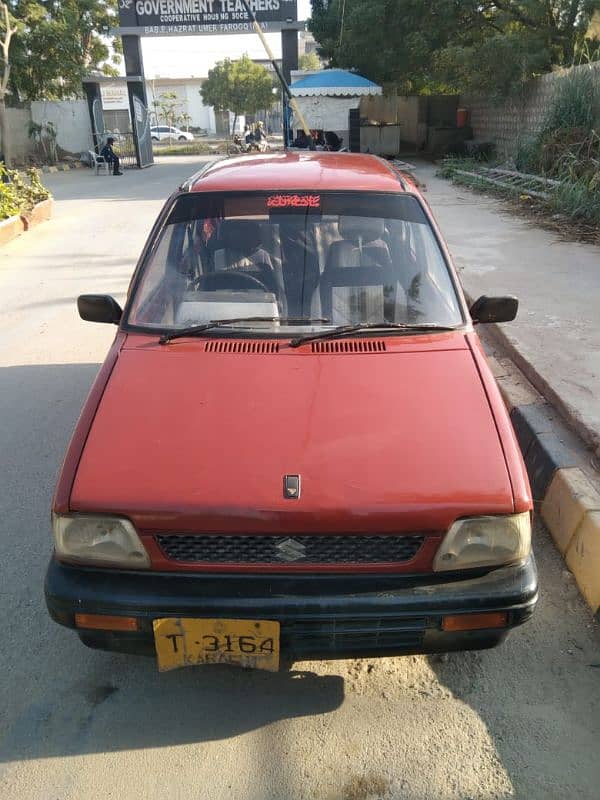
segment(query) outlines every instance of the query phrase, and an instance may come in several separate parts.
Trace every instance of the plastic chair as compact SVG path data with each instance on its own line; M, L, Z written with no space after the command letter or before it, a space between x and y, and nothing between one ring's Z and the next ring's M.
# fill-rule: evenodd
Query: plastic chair
M91 163L95 171L95 174L98 175L101 168L105 169L107 175L109 175L111 166L103 157L97 154L92 150L88 150L91 161Z

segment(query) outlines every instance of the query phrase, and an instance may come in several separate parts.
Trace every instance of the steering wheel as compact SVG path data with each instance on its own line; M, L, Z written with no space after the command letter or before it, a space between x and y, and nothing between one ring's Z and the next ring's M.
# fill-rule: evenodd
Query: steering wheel
M220 289L227 290L260 290L266 293L274 294L281 313L285 315L287 311L287 305L284 287L279 281L273 265L261 262L254 265L249 269L230 269L207 274L199 279L195 288L215 291Z
M269 293L270 291L264 283L257 278L241 270L225 270L204 275L198 280L196 289L208 291L229 290L257 290Z

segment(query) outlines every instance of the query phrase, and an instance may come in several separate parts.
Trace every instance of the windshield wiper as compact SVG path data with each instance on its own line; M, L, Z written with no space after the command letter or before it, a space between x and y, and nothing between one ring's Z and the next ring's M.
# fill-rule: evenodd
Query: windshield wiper
M330 323L331 320L324 318L266 317L254 316L252 317L241 317L229 319L214 320L200 325L191 326L162 334L159 340L159 344L165 344L175 339L199 335L206 331L223 326L232 325L236 323L277 322L285 324L299 324Z
M316 334L311 334L290 340L290 347L295 348L309 342L349 335L366 330L370 330L387 329L411 332L446 331L455 331L457 327L439 325L434 323L410 324L404 323L377 322L373 323L359 323L348 325L339 326L333 329Z

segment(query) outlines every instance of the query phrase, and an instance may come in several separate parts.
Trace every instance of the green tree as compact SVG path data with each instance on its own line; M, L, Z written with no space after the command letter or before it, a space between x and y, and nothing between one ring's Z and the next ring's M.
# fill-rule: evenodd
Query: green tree
M600 41L590 29L590 23L595 13L600 7L600 0L497 0L481 4L476 11L477 26L471 31L463 30L443 49L434 56L437 74L441 76L456 89L467 92L506 95L519 89L532 77L551 71L553 67L568 67L582 60L595 60L600 58Z
M471 91L508 93L533 76L557 66L569 66L584 52L592 59L600 57L600 41L595 38L589 23L600 6L600 0L372 0L367 4L359 0L311 0L313 9L310 28L320 46L321 54L335 66L355 68L370 78L384 84L392 84L403 92L427 92L450 88L459 91Z
M207 79L200 90L203 102L206 106L213 106L216 111L231 111L234 115L232 130L233 135L238 116L242 114L254 114L261 110L268 110L274 102L273 83L269 72L261 65L255 63L245 55L235 61L225 59L217 63L213 69L209 70Z
M11 13L20 26L19 34L15 38L11 54L11 71L9 87L12 94L22 99L58 99L82 94L82 79L93 70L99 70L108 75L118 75L115 65L119 62L120 43L112 42L115 52L111 55L106 39L102 35L103 31L118 24L117 0L8 0Z
M157 109L157 117L162 117L164 124L170 127L175 126L175 121L178 115L181 105L176 92L165 92L160 95L154 103L155 109ZM169 135L169 141L171 141L171 135Z
M299 56L299 69L303 71L316 71L321 69L321 63L319 58L316 52L312 51L309 53L304 53Z

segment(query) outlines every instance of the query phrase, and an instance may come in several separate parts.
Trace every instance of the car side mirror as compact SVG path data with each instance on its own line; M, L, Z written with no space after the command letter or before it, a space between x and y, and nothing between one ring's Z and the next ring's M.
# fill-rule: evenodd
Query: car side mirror
M77 300L78 311L81 318L86 321L115 324L120 322L122 314L122 309L113 297L109 295L91 295L80 295Z
M517 314L519 302L517 298L513 296L489 297L484 295L479 297L470 308L470 312L473 322L478 323L493 323L508 322L514 320Z

